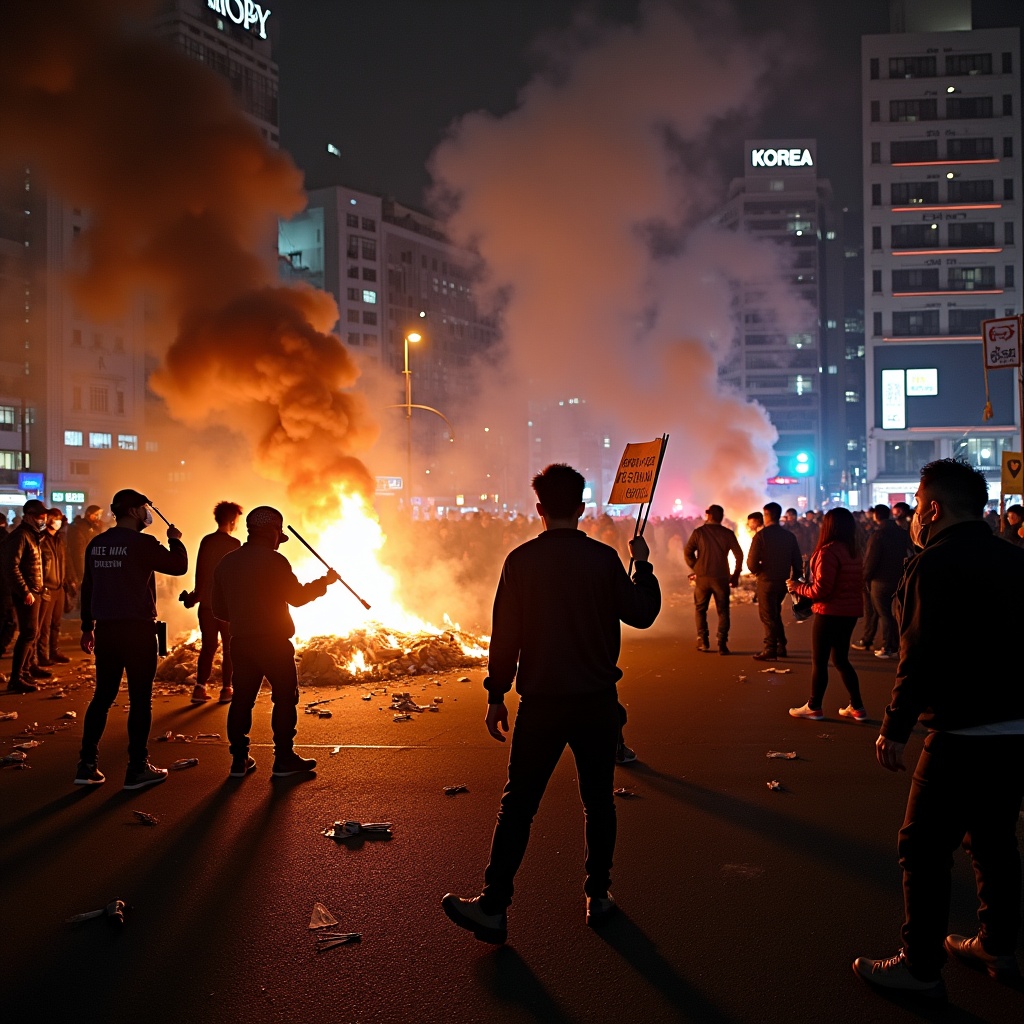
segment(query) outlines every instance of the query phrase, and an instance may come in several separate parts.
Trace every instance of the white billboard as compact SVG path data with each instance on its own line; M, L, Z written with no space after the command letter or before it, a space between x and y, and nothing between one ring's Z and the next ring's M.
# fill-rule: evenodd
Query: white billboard
M906 429L906 388L905 384L906 372L902 369L896 370L890 369L881 371L882 390L882 429Z
M938 389L937 368L906 369L906 397L938 396Z

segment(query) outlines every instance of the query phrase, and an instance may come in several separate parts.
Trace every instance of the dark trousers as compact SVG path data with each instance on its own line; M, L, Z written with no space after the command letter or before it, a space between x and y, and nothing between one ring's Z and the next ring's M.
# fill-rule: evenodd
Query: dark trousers
M127 724L129 770L140 770L148 761L148 740L152 719L152 690L158 659L155 623L144 620L110 620L96 622L95 629L96 686L94 696L85 713L80 758L91 764L97 760L99 741L104 731L109 710L117 696L123 676L126 674L130 707Z
M972 859L979 902L978 918L983 949L994 955L1012 954L1016 948L1021 916L1021 865L1015 833L1024 795L1024 735L974 737L932 732L927 735L914 775L898 846L903 878L905 914L902 935L910 969L924 979L935 977L946 959L943 943L948 927L953 853L962 842Z
M63 611L64 593L62 589L45 590L41 596L36 645L36 657L38 661L50 661L57 648L56 643L59 632L61 617Z
M213 663L219 640L222 641L222 687L232 686L232 662L230 648L230 632L227 624L217 620L209 606L201 602L198 609L198 618L201 635L201 646L197 666L197 684L204 685L209 682L212 672Z
M871 601L877 620L881 627L883 646L886 651L893 653L899 651L899 640L898 627L892 611L892 605L899 581L894 580L874 579L869 584Z
M707 642L709 635L709 629L707 612L713 596L718 619L717 638L720 645L727 643L730 626L730 592L729 579L704 576L696 576L694 591L696 628L698 638Z
M42 602L42 594L35 594L33 603L27 606L21 598L15 599L14 604L19 630L12 655L11 680L18 680L35 662L35 642L38 631L39 614Z
M863 608L864 626L861 639L865 647L872 647L879 624L878 615L872 597L870 585L866 583L863 590Z
M0 611L0 657L6 653L18 629L18 622L15 610L8 596L4 595Z
M830 660L839 673L850 697L850 704L855 708L862 708L858 676L849 659L850 642L857 619L852 616L825 615L816 613L813 617L812 634L812 662L811 695L808 704L813 709L821 708L828 681L828 666Z
M782 606L787 593L785 580L767 580L758 578L756 582L756 593L760 619L764 629L764 649L773 653L786 646L787 640L781 616Z
M507 782L500 804L485 875L481 904L486 913L499 913L512 903L514 878L527 848L532 821L551 775L567 744L575 757L579 790L585 811L586 871L585 894L604 898L609 887L616 832L616 814L613 795L616 746L620 727L620 710L614 693L589 697L563 698L521 697L512 737Z
M250 637L232 637L230 642L233 659L233 681L234 693L227 715L227 731L232 758L247 757L249 749L249 734L252 723L252 711L264 678L270 683L272 704L272 727L276 758L292 752L296 729L299 694L293 644L289 641Z

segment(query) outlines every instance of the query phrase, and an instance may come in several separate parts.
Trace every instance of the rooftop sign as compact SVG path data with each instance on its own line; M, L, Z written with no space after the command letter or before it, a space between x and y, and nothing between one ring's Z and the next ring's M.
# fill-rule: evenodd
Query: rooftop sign
M266 23L271 13L270 9L265 10L252 0L207 0L208 8L247 30L257 31L260 38L267 39Z
M761 168L788 167L814 167L814 162L810 150L806 148L771 149L763 148L756 148L751 150L751 166Z

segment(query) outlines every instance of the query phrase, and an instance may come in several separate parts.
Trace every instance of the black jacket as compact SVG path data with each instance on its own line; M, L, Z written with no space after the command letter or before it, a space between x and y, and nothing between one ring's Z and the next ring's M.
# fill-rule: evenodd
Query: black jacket
M894 599L894 611L900 626L900 653L894 690L881 728L882 736L905 743L918 719L934 730L952 730L1024 718L1024 676L1020 673L1019 630L1024 618L1024 549L1011 547L993 534L985 521L977 520L946 527L909 562Z
M909 535L890 519L881 523L869 536L863 564L864 581L869 584L873 579L895 583L901 578L906 560L914 551Z
M695 529L686 543L684 550L684 557L689 567L694 570L696 575L715 578L738 580L743 564L743 554L734 532L719 523L707 522ZM734 570L730 571L728 557L731 552L734 557Z
M7 537L2 547L3 571L8 592L16 603L24 604L28 593L39 594L43 589L43 574L42 559L39 544L39 533L24 521Z
M803 572L803 562L798 541L794 535L777 523L773 523L758 531L753 538L748 552L747 567L758 579L776 582L782 582L792 577L799 579Z
M649 562L636 562L632 581L615 550L575 529L551 529L511 551L505 561L495 597L486 686L490 703L500 703L514 681L520 695L571 697L613 692L622 672L617 666L621 640L620 622L643 629L654 623L661 606L660 587Z

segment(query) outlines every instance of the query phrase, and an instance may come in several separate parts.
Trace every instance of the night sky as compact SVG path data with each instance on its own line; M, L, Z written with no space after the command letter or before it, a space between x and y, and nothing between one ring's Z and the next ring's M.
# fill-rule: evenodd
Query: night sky
M308 187L343 183L421 207L430 178L425 162L454 119L481 108L499 116L515 107L518 91L538 71L542 41L566 31L581 10L613 23L632 23L643 4L630 0L584 3L561 0L387 0L381 4L342 0L277 0L275 54L280 66L281 143L305 172ZM772 49L779 54L776 75L766 85L763 111L723 126L716 139L714 156L722 174L722 194L729 178L742 174L742 140L749 137L817 137L821 174L831 179L838 201L854 208L860 206L859 36L888 31L888 0L852 0L843 4L806 0L741 0L733 5L738 31L750 35L774 34ZM1012 0L975 0L975 28L1022 24L1022 4ZM341 158L326 154L328 141L341 149Z

